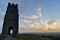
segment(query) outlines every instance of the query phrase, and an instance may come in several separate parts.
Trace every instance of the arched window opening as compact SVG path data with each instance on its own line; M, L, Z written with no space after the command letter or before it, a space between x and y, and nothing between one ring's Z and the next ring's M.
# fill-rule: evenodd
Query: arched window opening
M8 34L13 34L13 30L14 31L12 27L9 27Z
M10 34L13 34L13 29L11 29L10 32Z

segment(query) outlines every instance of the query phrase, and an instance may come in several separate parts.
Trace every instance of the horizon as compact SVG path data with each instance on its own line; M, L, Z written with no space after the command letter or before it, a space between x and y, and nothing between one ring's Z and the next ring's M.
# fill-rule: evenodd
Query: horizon
M57 32L58 31L59 33L60 29L60 7L59 3L60 5L60 0L35 0L37 1L33 0L19 0L21 1L15 0L0 0L0 32L1 34L4 20L4 16L6 13L7 7L9 2L10 3L13 4L11 3L18 4L19 18L19 31L18 29L19 33L25 33L32 32L30 33L37 32L35 33L42 32Z

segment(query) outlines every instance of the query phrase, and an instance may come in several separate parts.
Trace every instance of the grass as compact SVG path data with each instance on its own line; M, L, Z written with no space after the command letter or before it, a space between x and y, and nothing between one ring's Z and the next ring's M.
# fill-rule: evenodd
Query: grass
M39 36L40 35L30 34L20 34L16 35L16 38L20 39L29 40L54 40L52 38Z
M32 34L19 34L15 35L11 35L14 37L18 39L25 40L53 40L53 38L47 36L43 36ZM1 39L5 38L5 36L0 34L0 40L3 40Z

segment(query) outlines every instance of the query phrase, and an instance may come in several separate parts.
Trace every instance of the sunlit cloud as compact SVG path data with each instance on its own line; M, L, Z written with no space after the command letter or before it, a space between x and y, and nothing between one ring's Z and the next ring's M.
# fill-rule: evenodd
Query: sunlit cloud
M35 25L35 24L39 24L40 23L36 23L32 24L26 28L24 29L26 30L30 30L41 31L48 31L53 30L51 31L60 30L60 26L58 26L58 22L56 21L55 21L50 24L46 23L46 24L39 25Z
M32 23L32 21L30 20L25 20L24 18L23 22L26 23Z
M40 23L38 22L33 23L36 25L40 25Z
M29 16L31 17L29 18L36 19L40 16L35 15L31 15L33 16Z
M36 15L27 16L23 15L22 15L20 16L27 19L36 19L40 17Z

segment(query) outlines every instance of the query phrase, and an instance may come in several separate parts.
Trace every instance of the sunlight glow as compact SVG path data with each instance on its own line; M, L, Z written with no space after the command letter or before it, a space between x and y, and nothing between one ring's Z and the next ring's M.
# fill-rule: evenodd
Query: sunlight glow
M48 24L45 24L37 26L33 24L31 24L28 28L28 30L33 30L44 31L56 30L60 30L60 27L57 26L58 22L55 21L50 24L46 23Z

